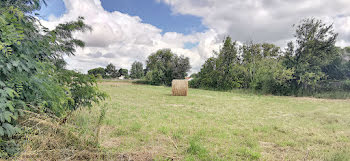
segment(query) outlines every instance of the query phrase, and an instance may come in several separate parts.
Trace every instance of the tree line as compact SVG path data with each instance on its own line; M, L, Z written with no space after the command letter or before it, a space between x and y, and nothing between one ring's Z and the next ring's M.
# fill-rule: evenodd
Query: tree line
M338 35L334 30L333 24L328 25L317 19L311 18L302 20L296 27L294 35L295 40L288 43L284 49L270 43L257 43L249 42L242 44L232 40L230 36L226 37L220 50L213 52L213 56L207 59L201 68L200 72L190 75L194 79L189 82L191 88L201 88L219 90L248 89L268 94L304 96L320 93L339 91L350 91L350 47L340 48L335 45ZM161 49L147 57L146 66L144 70L141 62L134 62L131 68L130 78L136 79L141 79L140 83L156 85L165 85L170 86L173 79L184 79L191 68L189 58L175 54L169 49ZM99 70L101 76L107 78L117 72L111 64L104 69L97 68L92 71ZM89 74L97 75L90 70ZM117 75L120 75L122 69L120 69Z
M305 19L296 27L295 36L295 41L289 42L284 50L274 44L266 43L253 43L251 42L240 45L229 37L224 40L223 45L219 52L214 52L214 56L206 60L199 73L192 75L195 79L190 82L191 87L224 90L229 90L237 88L250 89L278 95L310 95L321 92L334 91L350 91L350 63L349 59L350 47L340 48L335 45L338 34L334 32L333 25L328 25L317 19L312 18L310 19Z
M146 61L146 67L144 70L142 62L135 61L131 66L130 75L128 74L128 70L121 68L118 71L115 66L111 63L106 66L106 68L101 67L92 69L88 71L88 74L93 76L102 78L106 79L111 78L116 78L121 76L125 76L125 78L137 79L141 79L144 81L139 81L147 84L158 85L171 85L171 81L174 79L184 79L187 75L187 74L191 67L190 65L189 58L183 56L179 56L174 53L169 49L161 49L156 52L151 54Z
M131 78L132 79L140 79L144 77L144 73L143 64L140 62L136 61L131 65L130 75L128 69L120 68L119 70L111 63L110 63L104 68L101 67L90 69L88 72L89 75L92 75L97 78L101 78L105 79L116 78L123 76L127 79Z

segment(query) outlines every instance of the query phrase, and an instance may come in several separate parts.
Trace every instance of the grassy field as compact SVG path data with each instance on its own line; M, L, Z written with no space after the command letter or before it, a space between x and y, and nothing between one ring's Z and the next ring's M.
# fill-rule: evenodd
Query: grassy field
M136 85L126 82L101 82L100 88L109 94L110 98L105 103L88 110L77 111L70 121L80 128L74 129L81 137L86 137L94 131L94 122L99 116L100 107L106 107L106 115L103 121L99 138L101 148L110 153L121 154L125 158L137 160L242 160L350 160L350 100L334 100L307 98L284 97L247 94L240 92L224 92L190 89L188 97L171 97L171 88L159 86Z

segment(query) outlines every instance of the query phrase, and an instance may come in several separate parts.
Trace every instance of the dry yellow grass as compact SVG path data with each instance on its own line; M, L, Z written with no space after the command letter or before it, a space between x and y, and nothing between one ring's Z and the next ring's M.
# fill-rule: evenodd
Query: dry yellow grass
M188 81L186 80L173 80L172 83L172 95L175 96L187 96L188 92Z

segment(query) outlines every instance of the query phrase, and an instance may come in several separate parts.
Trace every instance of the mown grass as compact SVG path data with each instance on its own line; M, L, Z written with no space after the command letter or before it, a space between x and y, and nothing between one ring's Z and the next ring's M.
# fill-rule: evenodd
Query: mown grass
M118 154L125 154L136 160L146 160L150 159L161 160L173 159L178 160L350 160L350 100L336 100L256 95L242 92L222 92L194 89L190 89L188 97L171 97L171 88L159 86L137 85L125 82L121 83L115 82L102 82L99 87L110 95L110 99L106 101L106 117L102 123L100 138L100 146L106 151ZM99 109L97 106L89 110L82 110L74 114L70 122L77 124L82 128L74 130L80 131L81 137L93 130L90 125L92 118L99 117L95 115Z

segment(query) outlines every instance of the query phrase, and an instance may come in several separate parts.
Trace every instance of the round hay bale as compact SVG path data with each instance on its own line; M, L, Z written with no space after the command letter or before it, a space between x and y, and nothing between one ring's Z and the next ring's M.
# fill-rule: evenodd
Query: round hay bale
M173 80L172 83L172 95L175 96L187 96L188 92L188 80Z

